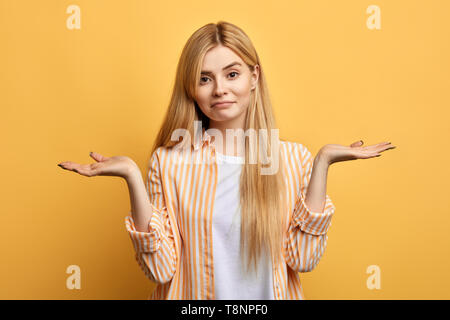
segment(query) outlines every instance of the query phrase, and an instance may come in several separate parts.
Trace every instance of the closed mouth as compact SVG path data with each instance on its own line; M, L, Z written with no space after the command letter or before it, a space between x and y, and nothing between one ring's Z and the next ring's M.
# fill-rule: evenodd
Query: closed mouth
M225 102L221 102L219 103L213 104L213 107L218 106L223 106L235 103L232 101L223 101Z

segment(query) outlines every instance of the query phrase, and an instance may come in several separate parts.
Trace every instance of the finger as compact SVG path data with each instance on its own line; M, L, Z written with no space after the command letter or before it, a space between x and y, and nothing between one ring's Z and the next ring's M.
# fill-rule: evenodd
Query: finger
M98 164L96 163L93 164L79 165L78 165L73 168L73 171L85 176L91 177L97 175Z
M363 148L365 151L376 152L381 152L379 151L384 149L382 148L389 148L391 146L391 142L382 142L380 143L368 146Z
M395 146L392 146L390 145L385 147L380 150L376 151L366 151L360 154L365 159L376 157L380 157L381 156L381 152L383 152L390 149L395 149Z
M73 164L72 162L67 161L63 162L62 162L57 165L64 169L69 170L70 170L70 169Z
M107 160L107 157L105 157L102 155L98 153L94 152L90 152L90 154L89 154L92 158L98 162L101 162Z
M357 158L362 159L367 159L380 156L382 155L375 152L361 152L357 154Z
M58 165L64 169L75 172L79 174L87 176L91 176L95 174L95 170L92 170L90 166L92 165L82 165L77 163L71 162L63 162Z
M381 150L378 151L379 153L382 152L392 149L394 149L397 147L392 145L388 144L390 145L383 146Z
M391 144L391 142L383 142L376 144L369 147L376 147L374 148L384 146Z
M362 145L364 143L362 142L364 141L360 140L356 142L355 142L350 145L350 147L358 147Z
M81 165L73 162L64 162L60 164L62 165L64 169L76 172L80 169Z

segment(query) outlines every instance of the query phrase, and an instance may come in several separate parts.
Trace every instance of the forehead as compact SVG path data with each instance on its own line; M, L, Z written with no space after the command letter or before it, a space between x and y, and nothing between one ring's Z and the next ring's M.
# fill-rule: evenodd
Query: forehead
M206 53L202 63L202 70L217 72L221 72L222 68L234 62L239 62L243 67L245 64L244 62L237 54L227 47L221 45L215 47L211 49Z

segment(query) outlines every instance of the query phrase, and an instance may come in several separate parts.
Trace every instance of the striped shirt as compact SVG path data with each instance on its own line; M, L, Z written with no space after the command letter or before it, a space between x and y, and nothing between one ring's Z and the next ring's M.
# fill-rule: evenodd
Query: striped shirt
M208 132L204 129L201 139L194 140L192 157L199 156L208 161L201 162L176 160L174 148L159 146L152 155L145 184L152 208L152 214L148 232L140 232L136 230L131 212L125 218L125 225L134 246L136 260L147 277L158 285L147 299L207 300L215 298L213 252L212 217L218 176L215 147ZM299 143L280 140L281 155L286 183L288 206L286 217L289 221L283 242L283 256L278 265L272 264L273 295L276 300L305 300L299 273L312 271L321 259L327 244L327 233L336 207L327 194L323 213L313 212L306 206L305 197L313 166L313 157L307 148Z

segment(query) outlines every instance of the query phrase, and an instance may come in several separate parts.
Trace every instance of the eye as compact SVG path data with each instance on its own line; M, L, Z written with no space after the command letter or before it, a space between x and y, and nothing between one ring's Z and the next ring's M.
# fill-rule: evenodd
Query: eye
M206 77L201 77L200 79L200 83L203 83L202 79L209 79ZM206 82L206 81L205 80L205 82Z
M206 83L209 78L207 77L201 77L200 79L200 83L202 84ZM231 72L227 75L235 74L237 74L231 78L238 78L236 77L240 74L237 72L233 72L235 71ZM206 79L204 82L203 79Z

